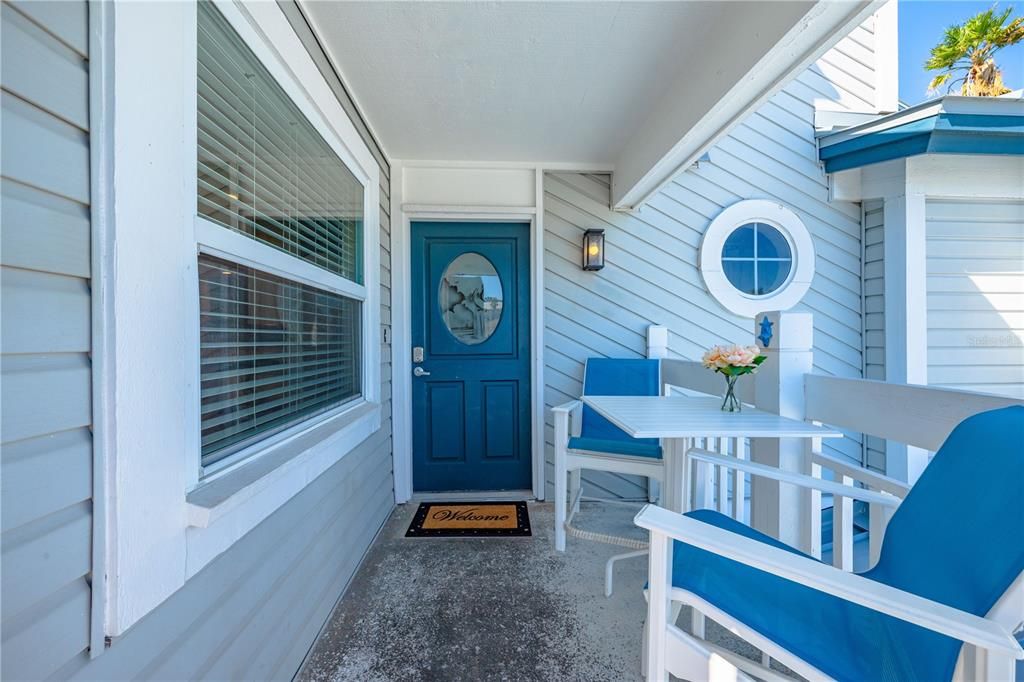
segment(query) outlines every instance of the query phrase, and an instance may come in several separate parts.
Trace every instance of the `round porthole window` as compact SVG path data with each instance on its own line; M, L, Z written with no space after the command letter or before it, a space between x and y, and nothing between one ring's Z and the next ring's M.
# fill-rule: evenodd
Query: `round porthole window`
M805 226L793 212L778 204L762 200L747 200L730 206L714 219L703 237L700 254L700 269L708 290L725 308L737 314L752 317L763 311L789 309L806 294L813 276L814 264L813 244Z

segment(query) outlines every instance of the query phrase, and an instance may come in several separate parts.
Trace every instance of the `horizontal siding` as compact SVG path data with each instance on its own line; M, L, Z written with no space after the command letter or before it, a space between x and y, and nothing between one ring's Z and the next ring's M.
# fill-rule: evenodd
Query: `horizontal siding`
M805 100L813 103L818 110L844 111L877 113L875 89L877 82L877 68L885 68L876 64L875 31L876 18L872 16L841 40L818 60L801 76L793 87Z
M642 277L645 263L634 254L647 251L645 242L623 233L621 258L598 273L583 272L580 268L582 230L602 226L599 221L615 216L607 209L610 202L610 176L560 173L546 175L544 179L544 232L545 422L546 481L550 488L553 480L553 424L551 408L580 396L582 392L583 363L589 357L644 357L646 333L645 313L650 316L660 303L659 288ZM583 471L584 494L592 497L646 499L646 482L643 478L593 471ZM611 269L631 282L629 287L620 286ZM627 271L630 266L638 267L641 273L634 276ZM606 238L606 252L611 253L610 233ZM623 221L632 221L628 216L619 216Z
M188 581L185 586L116 641L110 649L90 663L82 657L60 672L67 679L237 679L290 680L366 549L394 505L390 469L379 464L390 459L390 436L382 429L358 447Z
M549 408L580 396L584 360L591 356L642 357L646 350L646 327L658 323L671 328L671 356L696 360L709 346L725 342L750 342L753 322L727 312L707 292L696 263L701 239L711 220L727 206L744 199L771 199L790 207L807 224L816 248L817 268L811 288L799 307L815 314L815 371L837 376L863 376L862 215L858 204L829 201L826 178L818 161L813 122L815 108L873 112L874 94L873 20L868 21L753 113L712 148L707 159L677 176L634 215L610 212L607 175L551 172L544 178L546 467L551 485L553 428ZM636 478L586 473L589 495L636 498L647 494L642 481ZM582 273L579 262L582 231L593 227L606 229L606 267L598 273ZM834 453L859 464L863 458L861 434L850 434L842 442L825 445Z
M0 538L3 679L39 679L55 674L67 662L86 655L89 638L92 524L91 339L87 7L85 2L39 2L10 4L0 3L0 68L2 132L0 170L0 217L3 227L0 241L0 398L2 402L0 464L2 531Z
M928 345L928 384L1024 398L1024 201L951 201L929 200L926 204Z
M885 381L885 370L884 280L884 226L883 203L880 199L863 202L864 242L863 246L864 272L863 298L864 306L864 378ZM885 472L885 440L874 436L865 435L865 463L869 468Z
M86 3L3 2L3 116L2 245L2 418L2 576L4 679L291 679L393 506L391 376L391 294L389 166L370 140L381 167L380 228L382 427L214 561L93 661L88 658L90 599L92 441L90 430L90 260L87 44Z

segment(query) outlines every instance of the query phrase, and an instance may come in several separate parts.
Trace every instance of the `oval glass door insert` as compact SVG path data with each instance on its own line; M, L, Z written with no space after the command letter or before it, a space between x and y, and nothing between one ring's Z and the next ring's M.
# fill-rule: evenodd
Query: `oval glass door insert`
M503 292L500 278L493 264L480 253L468 252L457 256L447 267L440 281L438 299L441 315L448 330L459 341L467 345L474 345L484 342L493 334L501 319L503 303Z

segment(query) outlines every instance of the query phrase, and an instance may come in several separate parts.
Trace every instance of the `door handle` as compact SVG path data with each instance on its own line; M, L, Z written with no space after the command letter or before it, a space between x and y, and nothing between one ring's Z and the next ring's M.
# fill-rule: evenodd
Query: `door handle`
M414 376L418 377L429 376L431 373L425 370L421 367L418 366L413 369Z

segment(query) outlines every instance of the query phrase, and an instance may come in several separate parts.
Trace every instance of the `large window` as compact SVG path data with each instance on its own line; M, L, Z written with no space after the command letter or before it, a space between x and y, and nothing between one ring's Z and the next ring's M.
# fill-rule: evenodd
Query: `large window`
M199 2L198 37L198 214L355 282L362 283L361 234L364 189L350 171L210 2Z
M224 260L203 255L199 258L201 355L202 463L205 468L244 446L250 440L336 406L360 394L360 303L351 299Z
M96 448L117 476L97 478L107 486L107 514L96 514L107 549L96 554L107 561L93 594L104 628L93 622L93 644L102 647L102 635L120 636L231 547L347 457L373 447L369 440L382 426L380 263L381 163L276 2L152 2L143 9L111 12L99 26L101 34L124 36L93 65L119 96L95 99L94 134L116 142L94 170L96 197L117 196L122 200L101 202L95 276L98 329L94 345Z
M204 472L270 435L357 398L361 391L361 313L363 297L363 235L364 187L211 2L198 3L197 72L198 179L197 213L201 217L199 266L201 463ZM226 231L248 237L241 240Z

